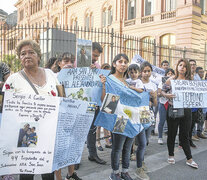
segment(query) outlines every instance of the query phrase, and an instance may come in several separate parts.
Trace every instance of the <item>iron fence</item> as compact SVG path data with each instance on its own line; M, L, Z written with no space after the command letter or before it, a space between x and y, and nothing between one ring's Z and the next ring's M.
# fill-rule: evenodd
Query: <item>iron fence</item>
M5 26L0 26L0 55L1 61L8 63L11 68L14 72L19 70L21 67L20 62L15 54L15 48L18 42L23 39L32 39L36 41L40 44L43 55L41 65L44 66L48 59L53 56L57 56L62 53L67 51L71 48L75 50L76 38L83 39L90 40L94 42L99 42L103 48L103 52L100 58L100 64L105 63L111 63L115 55L121 52L127 54L130 60L137 54L141 55L144 59L155 65L160 66L162 60L168 60L172 68L180 58L188 58L195 59L198 63L198 64L206 69L207 54L206 50L202 51L192 49L182 48L174 46L170 47L161 45L154 40L143 40L137 37L129 35L121 34L114 32L114 29L96 29L98 28L90 29L79 27L62 26L60 27L51 27L49 25L45 26L17 26L13 27ZM71 37L71 33L75 34L75 38L69 38L69 34Z

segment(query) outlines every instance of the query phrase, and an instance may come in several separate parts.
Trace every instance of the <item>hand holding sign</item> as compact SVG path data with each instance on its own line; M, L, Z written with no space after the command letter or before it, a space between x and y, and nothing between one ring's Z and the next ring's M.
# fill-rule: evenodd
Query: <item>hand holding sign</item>
M100 79L102 84L105 85L106 79L107 78L103 75L99 75Z
M168 99L172 99L177 97L173 94L165 94L165 97Z

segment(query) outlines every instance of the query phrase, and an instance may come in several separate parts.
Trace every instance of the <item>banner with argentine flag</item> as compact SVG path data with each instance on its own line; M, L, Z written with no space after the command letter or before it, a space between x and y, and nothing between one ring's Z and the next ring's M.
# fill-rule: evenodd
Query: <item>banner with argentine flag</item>
M131 138L135 137L138 134L143 130L143 124L147 124L150 123L149 102L149 93L147 92L139 93L133 90L126 86L114 76L111 75L107 77L106 86L106 95L104 99L95 123L96 126L100 126L114 133L121 134Z

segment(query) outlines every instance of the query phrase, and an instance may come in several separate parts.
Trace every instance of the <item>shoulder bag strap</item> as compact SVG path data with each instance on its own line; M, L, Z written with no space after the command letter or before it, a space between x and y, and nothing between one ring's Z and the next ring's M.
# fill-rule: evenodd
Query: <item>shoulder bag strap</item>
M29 79L23 70L20 71L20 72L25 79L26 81L27 79L27 81L30 85L37 95L39 94L37 90L33 84Z

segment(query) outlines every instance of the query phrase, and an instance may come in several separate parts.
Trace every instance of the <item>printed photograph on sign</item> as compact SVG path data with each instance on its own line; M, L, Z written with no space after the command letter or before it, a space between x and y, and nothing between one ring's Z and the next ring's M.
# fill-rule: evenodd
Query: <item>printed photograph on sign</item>
M77 42L77 67L90 67L90 66L92 63L92 42L89 40L78 39Z
M17 147L36 147L38 139L37 138L37 128L38 124L36 123L21 123L20 127L21 127L19 131L18 142Z
M90 102L88 104L87 112L93 112L91 113L95 112L96 108L96 103Z
M143 124L151 122L151 117L152 119L151 115L152 117L150 110L149 111L149 106L142 106L144 107L140 107L139 110L140 119L140 123L144 123Z
M121 97L113 94L107 93L102 104L101 111L109 114L114 114L114 113L116 110L118 102L120 98Z
M90 101L92 100L90 96L91 96L91 88L77 88L73 89L69 89L69 93L68 97L73 99L77 99L85 101Z
M116 132L123 133L125 129L128 119L126 119L122 116L120 117L118 116L115 123L114 127L113 132Z

